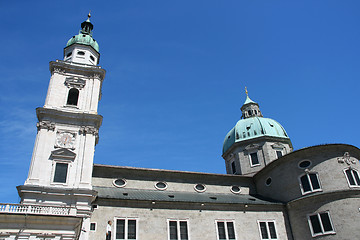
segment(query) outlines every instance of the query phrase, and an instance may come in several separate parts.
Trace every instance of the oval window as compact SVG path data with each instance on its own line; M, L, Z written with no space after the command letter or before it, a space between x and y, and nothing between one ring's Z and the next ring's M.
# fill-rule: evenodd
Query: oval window
M77 54L82 56L85 55L85 52L81 51L78 51Z
M66 57L70 57L72 54L72 52L69 52L66 56Z
M304 168L302 169L307 168L311 165L311 162L308 160L303 160L305 161L301 161L298 166L300 167L298 168Z
M90 59L93 61L95 61L95 58L92 56L90 56Z
M266 186L270 186L272 182L272 178L270 176L268 179L267 177L265 184L266 182Z
M239 186L233 185L235 186L232 186L230 190L232 191L230 192L237 194L241 192L241 188Z
M198 192L203 192L207 189L206 188L204 184L196 184L194 187L194 189Z
M117 187L124 187L126 184L127 183L125 179L115 179L113 182L113 184Z
M155 184L155 188L159 190L165 190L167 188L167 184L164 182L158 182Z

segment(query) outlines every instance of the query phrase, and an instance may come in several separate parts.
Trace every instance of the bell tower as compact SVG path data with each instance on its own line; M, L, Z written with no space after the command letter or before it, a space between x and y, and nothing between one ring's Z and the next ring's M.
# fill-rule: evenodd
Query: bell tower
M105 74L105 70L98 66L100 54L98 44L92 36L93 25L90 21L90 13L87 20L82 23L80 32L69 40L64 50L64 60L51 61L49 67L51 74L48 90L44 106L36 109L38 121L37 126L37 133L28 175L24 185L18 186L18 190L22 204L39 204L68 206L76 209L76 216L83 217L89 217L91 210L91 203L96 196L96 192L92 190L91 179L95 146L99 140L98 132L102 122L102 116L97 113L98 103L101 97L101 89Z

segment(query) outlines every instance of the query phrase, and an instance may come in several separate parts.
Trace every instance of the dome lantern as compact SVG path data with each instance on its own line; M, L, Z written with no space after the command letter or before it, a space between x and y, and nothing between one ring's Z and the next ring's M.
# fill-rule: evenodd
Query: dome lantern
M93 33L93 25L90 21L91 16L89 12L87 20L81 23L81 29L78 34L69 39L64 50L64 61L66 61L84 64L91 65L98 65L100 56L99 50L99 46L96 40L92 37Z

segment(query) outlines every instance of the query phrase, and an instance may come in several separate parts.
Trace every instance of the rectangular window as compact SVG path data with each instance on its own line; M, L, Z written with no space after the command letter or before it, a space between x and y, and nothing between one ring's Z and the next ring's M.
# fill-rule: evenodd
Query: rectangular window
M96 223L92 222L91 224L90 222L90 231L94 231L95 233L96 229Z
M260 165L260 162L259 161L257 152L253 152L255 153L251 153L250 156L250 162L251 166L255 166Z
M282 153L282 151L278 150L276 151L277 157L278 158L279 158L283 156Z
M234 222L232 221L222 221L218 220L220 221L216 221L217 230L217 234L218 240L234 240L236 239L234 226Z
M170 220L168 221L169 233L169 240L188 240L188 227L187 220Z
M351 187L359 187L360 185L360 179L358 171L357 171L353 169L347 169L344 171L349 185Z
M302 193L305 194L318 191L321 191L321 188L317 173L308 173L300 177L300 181L301 189Z
M122 219L116 219L115 234L115 238L116 240L120 240L137 239L137 220L135 219L131 219L126 218Z
M170 220L168 221L169 225L169 239L172 240L187 240L189 239L188 232L187 220Z
M56 163L54 177L53 182L60 183L66 183L67 178L68 164L66 163Z
M236 172L236 168L235 161L232 161L231 163L232 173L235 174Z
M328 234L333 234L335 233L330 217L329 212L322 212L320 213L319 213L311 215L308 216L308 220L311 232L313 237L316 236Z
M259 228L261 237L261 239L278 239L277 236L275 225L275 221L258 221Z

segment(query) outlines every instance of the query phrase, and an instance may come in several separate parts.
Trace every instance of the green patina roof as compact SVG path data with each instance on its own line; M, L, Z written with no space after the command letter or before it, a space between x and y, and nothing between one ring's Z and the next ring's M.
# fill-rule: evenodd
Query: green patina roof
M92 33L93 25L90 21L90 13L88 16L88 19L81 24L82 31L81 29L79 33L79 34L74 36L67 42L66 47L70 46L74 44L78 44L87 45L93 47L98 53L99 51L99 46L95 39L92 38Z
M257 103L250 99L248 95L247 95L246 99L243 105L245 105L251 103L257 104Z
M67 42L66 47L70 46L74 44L78 44L87 45L93 47L98 53L99 51L99 46L98 44L90 35L84 34L80 32L79 34L74 36Z
M289 138L285 130L278 122L274 120L269 118L257 117L252 117L250 118L242 119L237 122L235 126L228 133L225 138L223 145L223 153L225 153L234 143L239 142L245 141L251 139L258 138L264 136L274 137L286 139L290 139Z

